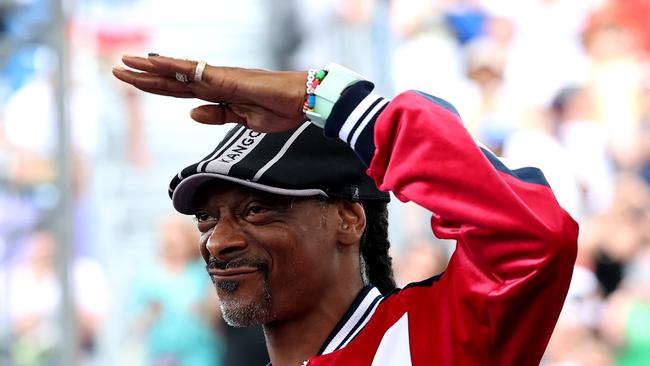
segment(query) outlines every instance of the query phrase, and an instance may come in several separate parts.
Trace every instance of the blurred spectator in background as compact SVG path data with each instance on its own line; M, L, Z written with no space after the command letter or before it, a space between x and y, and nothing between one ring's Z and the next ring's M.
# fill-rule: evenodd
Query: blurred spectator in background
M585 78L586 57L582 49L581 32L590 12L603 0L480 0L490 17L510 21L513 31L508 37L508 63L505 70L505 81L510 89L516 90L521 107L528 109L536 109L544 107L548 104L559 89L568 84L579 82Z
M392 66L391 71L395 91L399 92L411 89L417 89L446 99L462 108L462 68L459 62L460 54L456 37L450 30L444 15L447 8L453 7L456 2L463 3L467 1L391 0L390 5L389 21L396 40L392 55ZM476 8L474 3L466 6L471 9ZM457 8L458 13L462 13L463 9Z
M633 259L650 241L650 188L638 175L629 173L621 173L617 178L615 195L610 209L603 215L596 218L599 227L592 228L592 232L598 237L597 275L607 295L618 287L624 265Z
M394 274L398 287L402 287L408 283L419 282L435 275L441 274L445 269L449 258L446 251L453 249L442 247L446 244L432 238L422 237L413 237L404 244L399 250L399 252L393 254L394 260Z
M595 121L593 100L588 90L578 86L571 86L563 89L556 95L551 104L552 115L555 125L555 133L566 154L565 158L571 165L580 190L580 205L578 218L591 214L602 213L608 209L612 199L614 187L614 168L609 154L607 136L606 132L603 126Z
M198 231L185 217L172 216L164 219L158 228L159 254L155 262L143 268L135 280L135 286L132 298L136 318L134 328L137 335L144 335L146 339L147 356L145 364L155 366L219 366L223 364L223 344L216 327L220 314L215 293L209 278L205 272L205 266L199 256L198 245Z
M630 169L639 165L639 143L637 135L641 118L641 101L644 75L647 71L647 56L639 46L640 41L631 24L627 22L632 18L617 17L617 13L610 10L625 1L611 0L592 15L583 34L585 49L589 57L588 72L588 82L595 99L594 107L595 117L606 129L609 139L610 148L619 168ZM646 17L645 24L647 24L648 13L640 15Z
M543 365L548 366L563 366L568 365L591 366L609 366L614 364L613 353L610 346L598 336L598 331L602 312L604 292L596 274L596 254L599 243L595 234L600 224L593 221L581 224L581 232L579 238L579 251L570 286L565 303L545 355Z
M602 325L602 332L605 337L616 349L617 364L623 366L641 366L650 364L650 246L648 242L644 247L638 251L636 256L629 261L625 268L622 285L609 297Z
M516 128L519 117L517 109L512 105L516 105L516 97L504 86L504 70L507 60L507 52L503 45L495 40L487 37L478 37L466 44L464 48L465 70L468 81L467 88L463 93L461 113L465 124L470 132L497 154L501 155L504 141Z
M17 149L30 152L41 159L52 158L56 150L56 125L57 121L55 99L52 82L54 69L56 62L56 55L50 47L40 46L33 49L29 55L31 71L22 73L22 83L7 99L2 118L4 133L7 143ZM38 108L34 108L35 101L38 101Z
M626 173L618 176L615 182L616 189L610 207L603 213L590 215L582 221L578 256L569 293L561 316L548 349L546 358L549 365L572 364L589 366L624 365L644 365L648 364L647 353L650 336L647 323L648 292L650 281L644 273L650 269L648 251L650 240L650 189L637 175Z
M604 6L600 10L598 16L606 17L617 23L625 24L634 37L635 41L635 47L640 51L650 55L650 30L648 27L648 16L650 13L650 3L646 0L610 0L605 2Z
M646 63L646 67L648 71L646 72L641 97L641 117L639 129L639 146L641 158L640 173L645 182L650 185L650 63Z
M581 196L577 178L572 163L567 159L568 153L555 134L552 117L547 109L534 109L529 111L524 115L527 128L521 128L507 137L503 147L503 156L514 166L522 167L527 166L536 166L542 170L556 197L561 206L575 218L580 221Z
M23 262L18 263L10 275L9 295L10 307L10 323L15 341L12 347L12 353L17 364L34 365L49 365L56 361L56 352L59 344L62 340L57 328L58 306L60 302L60 289L57 281L55 264L56 244L51 233L42 232L33 234L28 243L28 251Z
M12 356L16 365L50 365L57 361L56 356L59 348L64 340L59 327L59 316L62 292L56 273L56 259L57 244L52 233L48 231L36 231L27 240L24 259L16 264L9 273L9 305L10 323L14 340L11 349ZM106 278L103 270L96 261L88 258L77 258L74 262L71 275L78 324L80 360L81 364L85 364L91 360L96 344L96 335L106 312L108 297Z
M132 20L116 16L116 10L111 11L101 6L95 10L102 18L98 24L90 24L81 20L72 24L77 32L72 32L71 43L84 50L90 46L94 47L95 54L85 54L81 51L77 52L78 58L75 62L75 67L81 70L95 68L102 73L109 69L126 50L141 49L148 47L151 31L144 25L134 25ZM123 151L121 158L126 160L132 168L142 171L146 171L151 159L149 147L145 137L145 119L143 115L143 103L141 95L121 86L117 86L112 96L115 100L110 107L110 126L103 137L106 144L103 148L111 150L111 154L115 154L116 150ZM88 93L97 93L97 83L101 80L94 80L88 81L87 73L78 73L78 88L84 90ZM117 2L115 6L120 7L128 6L123 2ZM84 108L77 108L83 112Z
M565 323L562 319L557 324L548 346L546 354L541 364L544 366L614 366L614 358L609 346L600 339L588 328L577 323L571 322Z
M362 70L369 76L376 74L373 46L373 16L378 0L289 0L277 0L271 2L273 7L272 29L277 36L269 40L275 60L280 68L308 68L314 65L325 65L333 60L347 65L353 69Z

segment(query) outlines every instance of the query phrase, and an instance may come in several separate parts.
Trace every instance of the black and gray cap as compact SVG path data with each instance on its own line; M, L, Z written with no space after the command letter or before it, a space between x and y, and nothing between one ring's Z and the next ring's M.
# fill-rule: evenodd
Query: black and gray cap
M325 138L321 129L308 121L295 129L278 133L264 133L256 132L239 125L229 131L213 152L198 162L183 169L170 183L169 192L176 210L185 214L192 214L195 210L195 196L199 188L205 184L216 179L230 181L259 190L287 196L317 196L346 199L353 201L389 201L389 194L379 190L372 179L365 174L366 168L350 147L340 140Z

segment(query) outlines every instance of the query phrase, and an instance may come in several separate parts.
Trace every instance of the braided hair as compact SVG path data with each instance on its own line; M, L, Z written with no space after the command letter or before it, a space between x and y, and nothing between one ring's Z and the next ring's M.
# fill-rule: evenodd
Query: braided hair
M360 241L360 248L364 277L384 295L396 288L396 284L393 276L392 263L392 259L389 254L390 243L388 239L388 215L387 204L383 202L366 202L362 203L366 217L366 229Z

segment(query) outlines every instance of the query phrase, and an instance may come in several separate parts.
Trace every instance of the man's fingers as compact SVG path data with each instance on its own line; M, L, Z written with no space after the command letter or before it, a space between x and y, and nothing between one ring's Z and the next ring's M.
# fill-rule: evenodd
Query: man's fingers
M297 127L303 122L302 118L289 117L281 116L265 108L255 105L238 104L229 106L234 112L244 120L247 127L257 132L279 132L288 130Z
M133 70L115 68L112 73L119 79L134 86L139 89L157 94L187 98L192 96L215 104L211 106L201 107L192 112L192 117L201 123L220 124L227 122L237 122L250 125L252 121L257 129L270 131L296 125L302 120L301 108L306 97L305 88L306 72L277 72L229 67L212 66L195 61L191 61L155 55L149 57L123 56L123 62ZM201 82L196 82L198 65Z
M147 58L137 56L127 55L122 55L122 61L125 65L137 70L144 71L152 73L157 73L157 67Z
M190 115L195 121L206 124L220 125L232 122L242 124L248 128L258 132L277 132L284 131L299 126L303 121L292 118L279 117L269 111L254 105L238 105L216 104L211 104L198 107L192 110Z
M137 72L117 67L112 70L113 75L120 80L130 84L141 90L149 89L150 90L165 90L171 93L181 93L192 92L188 85L182 82L155 74L144 72Z
M195 72L198 62L173 58L162 56L149 56L148 61L155 67L156 73L167 76L172 78L176 78L177 73L183 74L187 77L187 81L190 82L194 81Z
M193 92L181 91L174 91L158 89L152 89L142 88L136 87L136 88L145 92L146 92L159 95L166 96L181 98L196 98L196 96Z
M208 105L203 105L193 109L190 113L191 118L198 122L206 124L215 124L219 125L232 122L236 123L245 124L246 122L244 118L233 111L228 105L222 104L210 104Z
M202 98L206 100L240 104L249 102L256 99L259 91L256 79L260 80L260 83L264 84L265 80L259 78L268 72L259 70L230 67L212 66L205 63L202 73L200 69L201 78L201 82L196 82L196 72L200 62L180 59L162 56L150 56L148 59L155 68L155 73L167 76L174 79L180 74L186 76L188 84L193 84L195 87L202 88L205 92ZM141 66L146 67L146 62Z

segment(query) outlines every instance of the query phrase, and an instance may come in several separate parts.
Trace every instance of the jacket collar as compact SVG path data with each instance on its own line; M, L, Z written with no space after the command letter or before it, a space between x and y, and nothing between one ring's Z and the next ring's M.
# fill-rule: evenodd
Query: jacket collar
M326 339L317 355L328 354L346 346L362 329L372 316L383 297L377 288L369 285L363 288L357 296L349 308Z
M324 355L335 351L346 346L363 328L372 316L380 302L384 298L376 287L368 285L362 289L346 312L334 328L321 347L317 355ZM267 366L273 366L270 362Z

